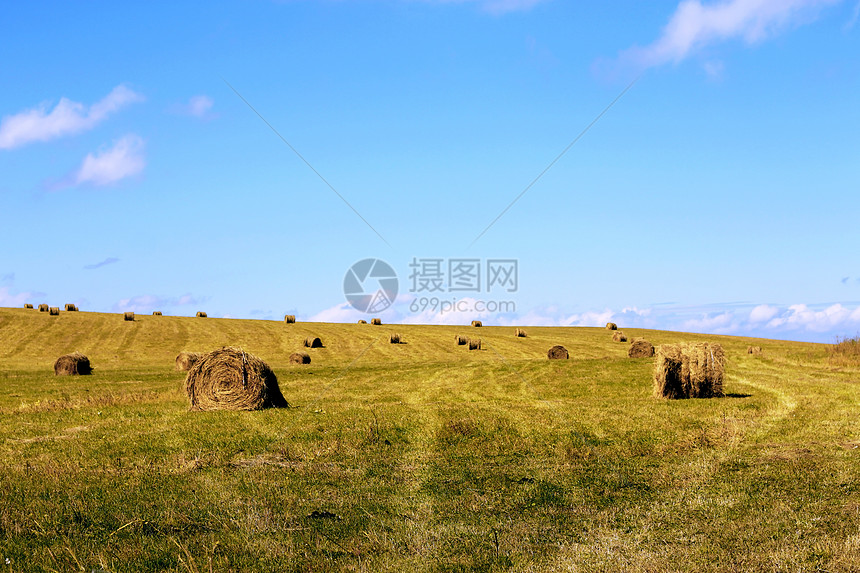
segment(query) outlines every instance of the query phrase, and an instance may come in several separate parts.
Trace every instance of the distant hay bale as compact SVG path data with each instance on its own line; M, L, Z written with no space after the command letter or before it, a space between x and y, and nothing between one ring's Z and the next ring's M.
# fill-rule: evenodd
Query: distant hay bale
M482 322L478 320L474 320L471 322L471 326L474 327L482 327Z
M193 366L204 354L193 352L187 352L183 351L178 354L175 359L175 371L189 371Z
M358 320L357 324L367 324L367 321L363 319L359 319L361 320Z
M152 315L155 316L163 316L162 312L160 311L153 311Z
M293 324L297 321L295 315L285 315L285 316L284 320L286 324Z
M304 340L303 345L308 348L322 348L323 346L321 339L318 337L308 337Z
M468 343L468 347L470 351L473 350L481 350L482 346L482 342L481 339L469 339Z
M469 341L468 337L460 335L455 336L455 338L458 345L467 345Z
M49 310L49 306L46 304L40 304L38 308L39 311L42 312L48 312Z
M569 359L569 354L566 348L560 345L555 345L548 350L547 355L548 359L554 360L561 359Z
M628 350L628 357L633 358L644 358L653 357L655 353L654 346L649 342L641 338L635 338Z
M310 355L305 352L295 352L290 355L289 360L290 364L308 364L312 361Z
M372 318L371 321L371 325L382 325L382 322L380 318Z
M758 355L762 354L762 348L759 346L749 346L747 350L748 354Z
M88 357L78 351L73 353L64 355L59 357L54 364L54 371L56 376L65 375L90 375L93 371Z
M608 322L605 327L608 330L617 330L617 328L618 328L616 323Z
M200 317L205 318L207 317L207 313L205 312L199 311L196 313L196 317Z
M34 308L33 304L27 303L24 306L25 309L34 309Z
M65 304L65 310L69 312L73 312L78 311L78 309L76 305L70 303L66 303L68 304Z
M401 335L398 333L391 333L389 337L389 342L392 344L401 344Z
M521 328L517 328L515 334L516 337L527 337L527 333L522 329Z
M282 394L276 376L264 361L238 348L225 347L203 355L190 369L186 377L186 393L190 401L192 411L236 410L258 410L271 407L290 407Z
M668 344L657 347L655 354L654 377L655 395L671 399L719 397L723 395L723 386L725 355L721 345L705 343L687 343L683 344Z
M134 312L125 312L124 315L124 321L133 321L135 320L135 316Z
M612 340L615 342L626 342L627 338L625 334L621 331L616 331L613 333Z
M50 307L49 311L49 315L52 316L58 316L60 313L60 311L58 307Z

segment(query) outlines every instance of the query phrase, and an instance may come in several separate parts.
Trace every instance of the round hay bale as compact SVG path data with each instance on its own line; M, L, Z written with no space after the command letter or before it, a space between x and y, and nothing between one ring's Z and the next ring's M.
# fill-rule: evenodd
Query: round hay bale
M458 335L454 337L458 345L467 345L469 341L468 337Z
M371 324L374 325L382 325L382 322L380 318L372 318L371 320Z
M33 304L27 303L24 306L25 309L34 309L34 308Z
M616 331L613 333L612 340L615 342L626 342L627 338L625 334L621 331Z
M471 326L474 327L482 327L482 322L478 320L474 320L471 322Z
M390 335L389 340L391 344L401 344L401 335L398 333L393 333L391 334Z
M134 312L125 312L124 315L124 321L134 321L135 317Z
M286 324L293 324L297 321L295 315L285 315L285 316L284 320Z
M762 353L762 348L759 346L749 346L747 350L748 354L759 355L763 354Z
M42 312L48 312L49 310L49 306L46 304L40 304L38 308L39 311Z
M65 310L69 312L73 312L78 311L78 309L75 304L68 303L66 304L65 305Z
M482 346L482 341L479 339L469 339L468 346L470 351L473 350L481 350Z
M555 345L548 350L547 355L548 359L552 360L563 359L569 359L569 354L566 348L560 345Z
M517 328L515 334L516 337L527 337L527 335L526 331L520 328Z
M290 364L308 364L311 362L311 358L309 354L305 352L295 352L290 355L289 360Z
M617 330L617 328L618 328L616 323L608 322L605 327L608 330Z
M628 358L646 358L653 357L655 353L654 346L649 342L641 338L636 338L632 343L628 351Z
M322 348L323 346L321 339L318 337L307 337L304 341L304 346L308 348Z
M655 395L673 399L718 397L723 395L723 386L725 356L721 345L705 343L687 343L683 344L668 344L657 347L655 355L654 380Z
M201 317L205 318L207 317L207 313L205 312L199 311L196 313L196 317Z
M358 320L357 324L367 324L367 321L363 319L359 319L361 320Z
M175 371L189 371L191 368L203 355L202 353L188 352L183 351L178 354L175 359Z
M238 348L226 347L203 355L190 369L186 377L186 393L190 401L192 411L238 410L258 410L271 407L289 407L279 388L276 376L264 361Z
M54 364L54 371L56 376L65 375L90 375L93 371L88 357L78 351L73 353L64 355L59 357Z
M153 311L152 315L155 316L163 316L162 312L160 311Z
M58 307L50 307L49 311L49 315L52 316L58 316L60 313L60 311Z

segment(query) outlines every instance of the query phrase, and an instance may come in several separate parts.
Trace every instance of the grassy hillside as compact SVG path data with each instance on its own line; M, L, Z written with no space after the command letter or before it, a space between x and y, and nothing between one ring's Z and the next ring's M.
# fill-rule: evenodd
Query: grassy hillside
M822 345L624 329L629 336L644 336L656 344L686 340L720 341L728 354L726 399L668 401L651 397L651 359L627 359L627 344L613 343L607 330L587 328L527 328L528 338L514 338L512 328L319 324L145 316L124 323L121 315L78 312L52 317L34 310L0 309L0 561L11 571L343 571L800 570L855 571L860 560L860 421L860 367L850 362L832 363ZM173 370L173 359L180 350L205 351L229 344L241 346L271 364L292 409L255 412L188 412L182 374ZM87 354L96 370L91 377L53 377L52 364L59 355L77 350ZM326 348L310 350L312 365L289 365L287 358L309 334L321 337ZM453 343L455 334L479 335L486 349L472 352ZM546 350L556 343L569 348L571 361L547 361ZM401 332L406 345L388 345L390 332ZM746 355L748 344L763 346L763 356Z

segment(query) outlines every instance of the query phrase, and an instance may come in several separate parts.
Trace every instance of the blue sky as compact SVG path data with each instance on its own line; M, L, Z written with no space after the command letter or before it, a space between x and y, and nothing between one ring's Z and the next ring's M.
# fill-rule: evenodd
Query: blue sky
M114 3L13 3L0 20L0 240L0 305L76 302L82 310L152 312L249 318L350 321L363 317L344 300L343 279L350 265L366 257L387 260L400 278L398 301L380 315L389 322L461 323L479 317L489 324L621 325L828 342L860 332L860 265L858 259L860 200L860 4L853 0L751 0L576 3L557 0L287 0L275 2L121 5ZM517 290L410 292L412 260L516 259ZM632 81L633 86L484 233L477 237ZM466 305L451 313L426 303L433 297ZM476 304L513 302L501 312L480 311Z

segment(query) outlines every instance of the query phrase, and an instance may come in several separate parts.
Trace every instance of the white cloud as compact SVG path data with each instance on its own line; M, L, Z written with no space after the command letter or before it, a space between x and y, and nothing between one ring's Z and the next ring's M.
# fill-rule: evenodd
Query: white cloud
M783 315L772 319L766 326L775 329L802 330L814 332L825 332L860 326L860 307L851 310L837 303L821 310L810 309L806 304L791 305Z
M111 184L127 177L139 174L145 166L145 160L143 154L144 141L138 136L133 134L129 134L116 141L113 147L95 154L89 153L74 176L75 184L89 183L99 186Z
M5 116L0 124L0 149L10 149L38 141L45 141L82 132L91 129L110 115L128 104L143 101L144 97L123 85L118 85L104 98L89 107L62 97L53 110L48 111L47 104L9 116Z
M178 114L191 116L206 120L216 117L210 111L214 105L214 100L210 97L206 95L195 95L190 98L187 103L180 104L176 104L170 107L168 111Z
M774 317L779 312L778 308L770 306L766 304L755 306L751 311L749 317L750 322L755 323L759 323L768 321Z
M139 295L119 300L111 309L115 312L133 312L146 313L158 310L180 306L197 305L207 301L208 297L196 297L190 294L186 294L178 297L165 297L154 295Z
M723 334L737 333L740 329L740 325L736 322L734 313L728 312L719 313L712 315L706 315L699 318L686 320L683 325L685 331Z
M712 44L731 39L740 38L750 44L760 42L790 26L807 21L816 15L816 9L838 3L843 0L726 0L703 5L700 0L685 0L680 3L664 29L660 38L644 48L634 47L623 54L623 58L629 58L641 65L647 67L673 62L678 63L695 51Z
M366 314L357 310L346 302L321 311L306 320L310 322L321 322L340 323L357 322L360 318L368 319Z
M41 296L39 293L25 292L14 294L11 293L9 287L0 287L0 307L18 307L22 306L26 303L34 303L33 297Z

